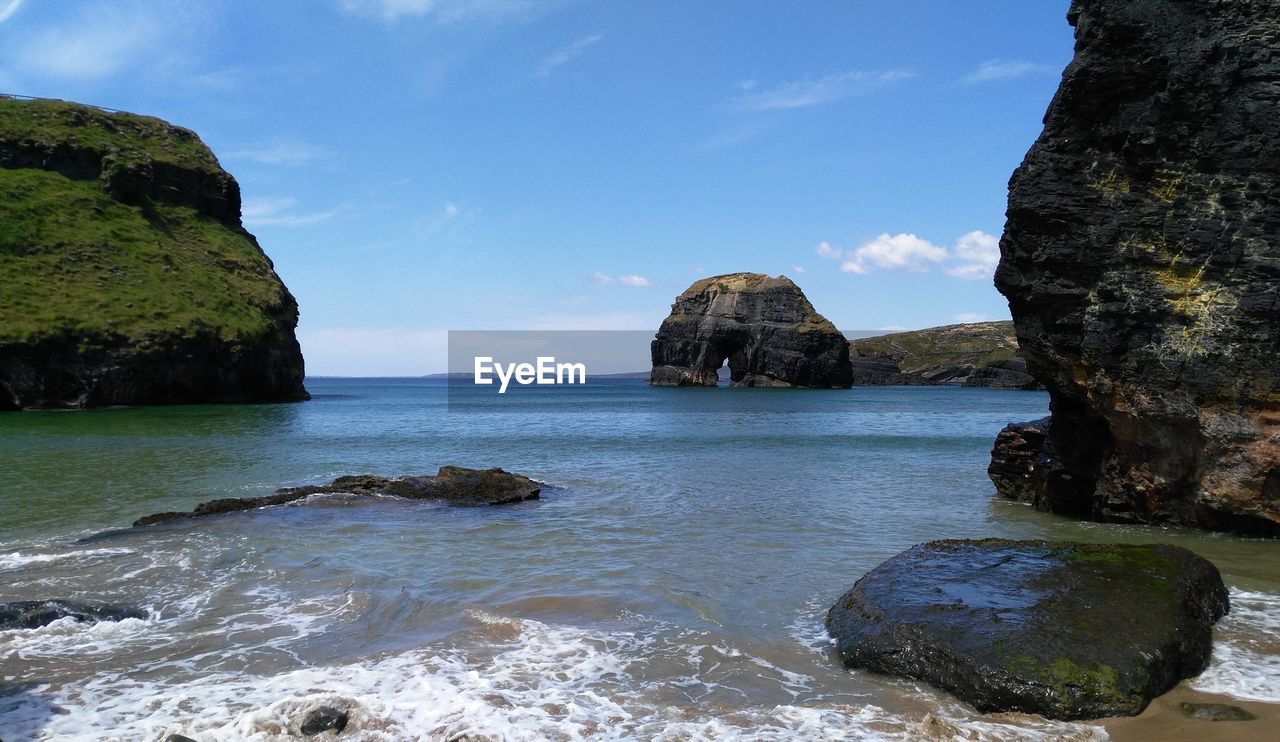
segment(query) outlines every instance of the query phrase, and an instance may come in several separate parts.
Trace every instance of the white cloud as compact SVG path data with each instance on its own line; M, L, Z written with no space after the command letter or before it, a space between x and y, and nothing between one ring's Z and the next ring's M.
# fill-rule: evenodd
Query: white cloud
M844 253L841 249L832 247L828 242L822 241L814 250L820 257L833 260L838 258Z
M1026 61L993 59L984 62L963 77L960 82L966 85L1015 79L1038 74L1046 74L1054 72L1054 68L1050 66Z
M339 0L343 10L356 15L375 17L387 22L396 22L403 18L432 17L442 21L454 21L472 17L487 18L498 18L520 14L530 9L534 4L528 0Z
M971 323L987 321L988 319L988 315L982 313L970 312L963 312L954 315L954 321L961 323Z
M974 231L964 235L957 240L952 252L953 256L960 264L946 269L946 273L955 277L969 279L984 279L992 276L1000 258L998 237L980 231Z
M292 166L306 165L332 156L331 151L301 142L281 140L275 142L253 146L229 152L226 156L230 159L243 159L267 165Z
M9 19L19 8L22 4L23 0L4 0L0 2L0 23Z
M603 34L596 33L584 36L553 52L543 59L533 72L533 77L543 79L550 77L556 70L579 56L589 48L604 39Z
M850 97L869 93L893 84L915 77L915 73L906 70L866 71L856 70L815 79L787 82L756 92L753 88L736 99L737 107L752 111L781 110L817 106Z
M298 204L296 199L289 197L262 197L264 198L246 199L242 205L242 218L247 227L253 228L270 227L302 227L326 221L340 213L343 209L337 208L322 212L298 213L292 209Z
M633 274L616 276L611 276L597 271L593 276L594 282L601 285L613 285L613 284L636 287L646 287L650 285L649 281L646 277Z
M799 265L795 265L791 267L793 271L798 274L803 274L807 272L806 269Z
M928 265L946 260L947 250L911 234L904 233L892 236L885 233L864 244L847 255L847 259L841 265L841 271L859 274L865 274L876 268L924 272L928 270Z

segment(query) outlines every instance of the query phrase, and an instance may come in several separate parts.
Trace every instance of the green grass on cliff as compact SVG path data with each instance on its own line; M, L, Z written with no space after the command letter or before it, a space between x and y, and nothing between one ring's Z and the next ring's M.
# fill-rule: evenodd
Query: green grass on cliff
M214 331L226 339L252 340L268 329L269 320L264 313L280 306L282 295L267 259L246 234L185 207L162 205L139 207L118 202L106 195L95 181L73 181L59 174L29 169L0 169L0 341L26 341L67 334L84 338L108 335L134 340Z
M899 363L904 372L911 373L959 365L983 366L993 362L1013 359L1017 354L1017 344L1012 321L953 325L859 339L850 342L855 355L889 356Z
M108 112L88 106L58 100L22 100L0 96L0 139L21 143L55 143L107 153L112 152L127 160L141 154L155 161L167 163L191 170L215 172L220 169L217 159L193 132L170 124L158 118L120 112Z

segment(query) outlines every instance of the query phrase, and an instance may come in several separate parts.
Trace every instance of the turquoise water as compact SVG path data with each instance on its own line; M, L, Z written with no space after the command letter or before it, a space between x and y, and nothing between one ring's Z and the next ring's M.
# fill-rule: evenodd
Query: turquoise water
M1270 542L1156 529L1076 523L995 500L985 473L992 441L1003 424L1045 415L1046 394L953 388L858 388L853 390L651 389L640 381L609 381L451 408L441 380L309 379L313 402L292 405L200 406L0 415L0 572L4 601L45 598L104 600L143 605L151 617L89 627L61 622L40 630L1 632L3 739L157 739L176 731L201 739L280 739L307 704L326 699L352 709L351 739L445 738L466 733L518 739L593 737L911 737L930 712L993 738L1076 729L1032 718L984 718L927 687L839 669L820 628L825 609L864 572L912 543L943 537L1073 538L1087 540L1174 541L1218 562L1242 607L1222 628L1222 651L1201 681L1207 689L1260 700L1280 700L1276 615L1280 557ZM501 508L453 509L434 503L318 497L294 505L143 529L128 528L139 515L359 473L421 474L445 464L507 468L548 483L541 500Z

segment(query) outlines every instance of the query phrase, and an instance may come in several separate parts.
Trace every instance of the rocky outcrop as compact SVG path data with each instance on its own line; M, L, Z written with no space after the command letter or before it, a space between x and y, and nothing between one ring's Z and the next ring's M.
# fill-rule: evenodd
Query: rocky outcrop
M833 324L817 313L798 286L785 276L775 278L760 274L736 273L699 280L677 298L651 345L652 365L650 384L660 386L716 386L718 371L727 359L732 386L847 388L852 384L847 341Z
M1025 362L1020 356L1012 322L984 322L953 325L862 338L849 342L854 385L955 385L1016 390L1039 389L1039 383L1026 372Z
M92 603L55 599L53 600L23 601L0 604L0 630L25 629L38 628L65 618L70 618L79 623L95 623L101 621L118 621L128 618L144 619L148 616L144 610L130 606L99 603Z
M61 101L0 98L0 252L0 406L0 410L168 403L293 401L308 398L303 385L303 359L294 333L299 308L254 237L241 227L239 186L194 133L153 118L103 110Z
M339 477L329 484L284 488L269 496L219 499L201 503L191 512L162 512L143 517L134 522L134 527L143 527L176 520L218 515L286 504L317 494L342 494L363 497L384 496L418 499L442 500L459 507L511 504L540 497L541 485L525 476L507 472L499 468L479 470L443 465L435 476L424 475L389 478L373 475L360 475Z
M846 666L926 681L952 693L982 712L1019 711L1061 720L1137 714L1155 697L1208 666L1213 625L1228 609L1228 595L1215 566L1185 549L1164 545L1098 545L994 540L938 541L915 546L869 571L828 612L827 627Z
M1051 447L1046 443L1051 419L1047 417L1036 421L1009 424L998 434L992 453L988 474L995 486L999 495L1007 499L1031 504L1039 509L1046 509L1042 500L1044 481L1051 459Z
M996 285L1008 299L1028 369L1051 393L1053 458L1044 481L1043 502L1055 512L1108 521L1168 523L1273 535L1280 532L1280 197L1280 6L1271 0L1192 2L1188 0L1074 0L1067 18L1076 28L1076 51L1045 118L1044 131L1012 178Z

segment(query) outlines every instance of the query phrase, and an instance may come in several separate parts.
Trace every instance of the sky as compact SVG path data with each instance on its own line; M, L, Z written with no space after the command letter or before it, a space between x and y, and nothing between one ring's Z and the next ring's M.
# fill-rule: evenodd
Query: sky
M244 224L255 234L302 308L298 334L311 375L414 375L443 371L447 330L597 329L656 330L675 297L699 277L742 271L787 275L842 330L906 329L1008 317L1007 304L992 285L1010 175L1040 131L1043 115L1073 50L1066 0L932 0L575 2L571 0L116 0L105 2L0 0L0 92L67 99L161 117L197 132L242 186Z

